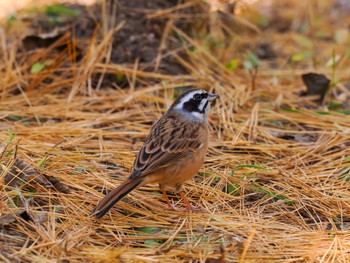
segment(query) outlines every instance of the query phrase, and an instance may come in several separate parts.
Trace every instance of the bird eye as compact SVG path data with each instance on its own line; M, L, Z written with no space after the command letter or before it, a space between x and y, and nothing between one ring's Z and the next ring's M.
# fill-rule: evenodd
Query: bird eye
M193 98L196 100L201 100L202 98L203 97L199 94L194 94Z

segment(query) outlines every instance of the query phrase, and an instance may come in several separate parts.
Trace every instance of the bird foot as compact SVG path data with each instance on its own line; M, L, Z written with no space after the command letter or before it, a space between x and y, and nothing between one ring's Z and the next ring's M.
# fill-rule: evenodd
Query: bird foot
M186 207L184 208L175 208L171 202L170 201L165 191L164 190L162 191L165 198L168 206L167 206L166 210L178 211L193 212L203 212L204 210L205 209L195 207L194 209L190 204L190 203L186 197L183 192L181 192L179 193L183 200L186 205Z

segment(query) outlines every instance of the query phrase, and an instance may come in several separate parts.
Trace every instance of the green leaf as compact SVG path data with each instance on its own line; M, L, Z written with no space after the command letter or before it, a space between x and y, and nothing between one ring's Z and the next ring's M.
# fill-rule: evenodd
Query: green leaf
M42 169L43 171L44 167L43 165L44 165L48 158L48 156L44 156L43 158L38 161L37 166L41 171Z
M260 63L259 59L258 58L255 54L251 53L250 52L247 56L249 60L255 67L259 67Z
M46 7L45 11L47 15L67 15L76 16L80 14L80 11L75 9L70 8L60 5L53 5Z
M220 181L221 179L221 177L216 177L213 179L213 183L216 183Z
M14 151L15 150L11 149L10 150L6 152L5 157L7 157L11 155Z
M6 22L7 26L11 25L16 19L16 13L12 13L14 14L11 14L8 18Z
M57 16L49 16L48 19L48 24L51 25L59 25L63 24L63 21L61 17Z
M293 205L294 203L293 201L282 195L277 194L276 196L275 194L275 198L276 198L283 201L287 204L289 205Z
M227 193L231 195L236 196L240 194L238 192L241 188L239 184L228 184L227 187Z
M75 167L75 170L80 173L84 173L86 171L86 167L85 167L81 166L83 167Z
M267 27L270 23L270 19L269 16L262 15L259 19L258 24L263 27Z
M181 35L181 34L176 31L175 33L175 37L177 37L180 42L183 46L189 42ZM193 50L196 51L196 50L197 49Z
M291 59L293 62L298 62L303 60L304 58L304 53L297 53L293 55Z
M204 176L211 176L212 174L208 172L199 172L199 175Z
M306 47L307 48L311 48L313 47L313 43L311 39L307 37L300 35L296 38L296 40L298 43L299 44L302 46Z
M40 72L45 68L45 64L43 63L37 62L33 64L31 68L30 73L36 73Z
M336 64L340 61L341 57L339 54L334 54L334 56L333 56L327 61L326 66L327 67L332 67L336 65L338 65Z
M126 76L125 75L124 73L119 72L116 74L117 82L118 83L120 83L124 81Z
M149 240L145 240L144 243L146 246L151 247L159 246L162 242L161 242L158 240L151 239Z
M252 62L248 60L247 60L243 62L243 65L245 69L249 71L253 69L254 67L254 66Z
M330 83L330 88L334 87L335 86L340 83L341 83L341 80L335 80Z
M138 231L149 234L153 234L158 233L162 230L160 228L150 227L141 227L143 228L138 228Z
M236 59L233 59L226 65L227 69L232 70L230 71L234 71L238 67L240 60L239 58L234 58Z
M280 194L275 193L277 192L267 190L267 189L262 188L258 185L257 184L254 188L258 191L274 198L276 198L283 201L287 204L289 205L293 205L294 203L293 201L284 196Z
M215 46L221 48L225 47L224 46L224 43L221 41L213 37L210 36L208 37L209 36L205 37L209 44L209 50L211 46Z
M158 196L163 194L158 191L150 191L152 192L147 192L150 193L152 195L158 195Z
M235 166L238 168L254 168L260 170L269 170L271 169L262 166L250 164L243 164Z
M320 115L329 115L332 113L325 111L316 111L314 112Z
M333 102L328 102L327 105L328 108L335 108L343 106L343 103L341 102L335 101L331 101Z
M340 110L336 112L346 115L350 115L350 110Z
M11 141L15 138L16 134L14 134L12 130L9 128L8 131L9 137L9 141Z
M350 179L349 175L350 169L345 170L340 176L339 174L339 179L347 181L347 182L350 181Z
M21 200L20 195L16 195L12 200L14 204L16 207L20 207L21 205Z
M9 116L7 117L10 121L11 120L15 121L20 120L24 118L22 116L18 116L12 115L14 116Z

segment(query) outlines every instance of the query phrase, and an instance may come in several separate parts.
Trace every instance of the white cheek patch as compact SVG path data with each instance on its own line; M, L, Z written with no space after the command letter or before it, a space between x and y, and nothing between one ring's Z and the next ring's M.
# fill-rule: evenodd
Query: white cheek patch
M188 113L193 116L193 118L201 121L204 120L204 115L202 113L196 112L190 112L192 113Z
M202 99L202 100L198 108L200 112L203 112L203 110L205 106L205 105L207 102L207 100L206 99Z

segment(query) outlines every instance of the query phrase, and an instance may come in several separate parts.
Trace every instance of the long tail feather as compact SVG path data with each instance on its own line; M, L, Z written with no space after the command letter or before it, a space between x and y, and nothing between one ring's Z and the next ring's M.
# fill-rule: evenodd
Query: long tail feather
M143 180L143 178L135 178L131 179L128 179L116 188L103 198L93 210L91 214L95 216L97 218L102 218L113 206L115 204L119 201L125 196L138 186L140 185L140 184Z

